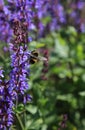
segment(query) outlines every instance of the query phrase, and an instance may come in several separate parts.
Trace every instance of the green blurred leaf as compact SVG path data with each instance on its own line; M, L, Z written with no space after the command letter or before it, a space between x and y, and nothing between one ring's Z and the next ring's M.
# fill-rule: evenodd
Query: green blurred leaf
M29 105L30 106L26 106L25 109L32 114L35 114L37 111L37 106Z

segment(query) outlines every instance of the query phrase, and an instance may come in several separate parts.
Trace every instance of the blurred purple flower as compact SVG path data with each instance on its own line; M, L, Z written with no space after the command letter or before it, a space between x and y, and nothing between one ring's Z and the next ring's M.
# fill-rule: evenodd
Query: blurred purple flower
M9 42L12 34L12 32L8 22L9 20L8 21L9 17L9 12L5 5L4 4L4 0L3 1L1 0L0 3L0 40L5 42Z

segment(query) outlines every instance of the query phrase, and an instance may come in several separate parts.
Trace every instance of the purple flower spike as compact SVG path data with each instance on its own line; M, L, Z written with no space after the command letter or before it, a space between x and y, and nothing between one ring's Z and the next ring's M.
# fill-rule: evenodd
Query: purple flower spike
M11 4L15 4L13 5L17 8L14 10L13 10L15 14L12 19L11 21L13 32L13 33L15 37L16 38L12 39L11 43L9 44L10 48L11 60L12 61L11 64L12 70L10 74L10 82L9 80L10 87L13 92L13 94L14 98L19 100L19 97L22 97L23 99L23 103L27 101L28 99L25 93L29 88L28 81L27 77L29 76L29 66L28 59L29 61L28 55L29 53L27 43L28 45L28 28L27 13L25 9L27 9L26 4L27 6L26 0L21 0L23 1L19 0L15 0L15 3L13 1L9 1L9 9ZM11 9L10 11L12 11Z
M13 113L12 108L14 104L13 103L12 95L12 91L10 92L9 86L9 82L7 81L2 81L1 77L2 79L4 77L3 74L3 70L0 70L0 126L0 130L5 130L5 129L10 127L12 125L13 121Z

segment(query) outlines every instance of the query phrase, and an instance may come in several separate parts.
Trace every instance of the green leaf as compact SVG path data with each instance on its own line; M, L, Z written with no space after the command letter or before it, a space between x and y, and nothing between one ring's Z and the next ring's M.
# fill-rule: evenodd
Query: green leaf
M31 105L29 105L25 107L26 110L32 114L35 114L37 111L37 106Z
M23 104L20 104L16 107L18 108L13 108L14 112L18 114L22 113L24 110L25 109Z

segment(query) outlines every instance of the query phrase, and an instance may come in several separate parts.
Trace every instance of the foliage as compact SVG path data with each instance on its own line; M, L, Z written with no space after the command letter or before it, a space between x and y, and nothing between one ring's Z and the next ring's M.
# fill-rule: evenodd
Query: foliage
M68 27L68 29L62 29L58 32L53 32L49 34L44 38L39 40L37 43L38 45L38 42L45 43L46 45L49 49L50 56L49 57L49 70L47 74L48 80L44 81L40 79L40 75L42 68L42 63L39 63L35 65L31 66L30 85L30 90L33 95L33 99L31 104L27 106L27 110L26 108L28 114L27 119L27 129L46 130L57 130L59 126L59 122L62 121L62 114L67 114L68 118L67 123L67 128L64 129L67 130L84 130L85 128L85 116L84 111L85 107L84 103L85 97L85 90L84 86L85 82L85 60L84 51L85 53L84 45L85 43L84 38L84 34L80 34L76 32L75 28L71 27ZM31 47L31 42L30 45Z
M19 114L26 110L26 130L33 130L31 129L38 130L57 130L59 126L59 122L63 121L62 120L62 114L67 114L68 118L67 123L67 128L64 129L67 130L84 130L85 128L85 116L84 111L85 107L84 103L85 97L85 90L84 86L85 82L85 58L84 54L85 50L84 45L85 43L84 38L84 34L80 34L76 32L76 31L73 27L69 27L67 30L63 29L62 29L58 32L53 32L47 35L46 37L36 41L36 42L38 46L41 42L41 45L45 45L44 44L48 47L49 51L49 69L47 75L48 79L44 81L40 78L41 72L43 66L42 61L31 66L30 78L29 82L30 88L29 92L31 93L33 97L32 101L28 103L25 107L21 105L20 107L20 104L17 108L16 112L17 114L19 110ZM9 66L9 59L7 55L6 54L2 55L3 54L1 44L0 45L0 49L1 47L0 54L0 63L5 69L7 74L10 69L11 68L7 69L5 68ZM32 49L33 47L31 42L29 48ZM18 124L17 127L19 127Z
M29 44L28 49L28 50L32 51L33 50L37 50L40 52L39 56L43 56L43 55L40 50L43 50L44 48L48 49L49 54L48 65L48 70L49 71L44 74L47 78L45 80L41 78L43 66L43 62L42 60L32 65L30 65L30 74L28 82L29 86L29 91L26 92L32 96L32 100L30 101L25 105L20 102L21 103L18 103L16 107L13 107L13 112L15 113L13 127L12 125L11 130L20 130L18 129L27 130L85 130L85 112L84 114L85 106L85 102L84 104L85 98L85 54L84 56L85 50L85 33L81 33L77 31L75 27L68 24L68 25L64 27L64 26L61 27L57 30L46 32L49 30L44 31L44 35L41 37L37 38L38 32L37 28L32 32L28 33L34 40ZM9 80L9 74L11 70L10 64L11 64L10 58L10 54L8 50L4 51L4 47L8 47L7 43L5 43L0 41L0 66L2 66L4 73L6 79ZM44 28L52 20L50 16L48 16L43 18L42 17L41 21L44 25ZM63 115L67 115L66 126L67 127L63 128L62 129Z

